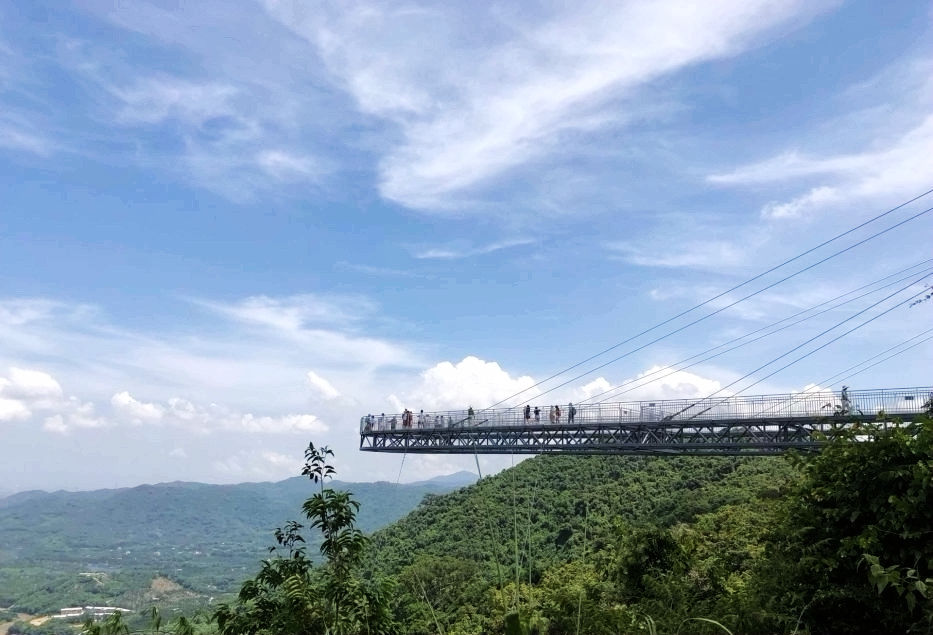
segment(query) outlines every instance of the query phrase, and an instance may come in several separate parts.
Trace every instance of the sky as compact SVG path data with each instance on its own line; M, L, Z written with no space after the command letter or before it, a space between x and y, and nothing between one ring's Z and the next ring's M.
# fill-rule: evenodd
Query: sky
M474 467L474 457L359 453L359 417L372 413L488 406L528 387L509 404L577 402L619 383L671 366L621 399L707 396L849 317L813 347L871 317L878 318L770 378L771 365L728 390L765 378L746 394L841 388L823 381L932 327L933 302L909 303L930 284L933 214L922 215L709 318L545 394L548 387L605 362L933 206L929 195L540 388L538 382L933 188L933 59L930 2L807 1L434 3L277 0L228 2L44 1L0 4L0 491L98 488L177 480L221 483L278 479L297 474L307 442L331 446L342 481L415 480ZM871 294L727 354L678 372L676 362L884 277ZM929 386L933 342L921 344L849 381L853 388ZM512 464L513 457L480 457L484 473Z

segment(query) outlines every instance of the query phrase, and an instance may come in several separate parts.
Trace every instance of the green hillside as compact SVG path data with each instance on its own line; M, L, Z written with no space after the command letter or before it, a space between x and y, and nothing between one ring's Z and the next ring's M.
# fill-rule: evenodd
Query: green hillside
M540 456L473 485L443 496L429 496L407 517L375 533L363 564L364 578L394 581L393 611L403 632L416 633L694 633L882 633L929 632L933 607L933 419L922 417L905 426L858 424L835 432L833 440L817 454L781 457L690 457Z
M585 595L594 598L603 593L602 587L619 586L606 573L617 567L627 539L640 535L662 544L676 536L697 542L700 560L708 558L706 570L693 572L699 587L741 586L751 566L757 543L766 526L762 523L783 486L794 476L794 469L782 458L628 457L573 457L541 456L524 462L503 473L444 496L430 496L410 515L374 535L368 567L382 574L395 576L400 582L401 611L414 632L433 632L434 619L443 620L451 629L479 632L500 628L516 591L531 607L547 602L567 602L566 611L576 615L577 585L593 585ZM604 610L589 606L583 617L605 623ZM631 619L631 614L620 610L617 619ZM672 606L658 606L659 613L670 613ZM594 632L595 624L585 625L581 632ZM725 549L712 558L719 545Z
M271 555L261 549L273 541L261 531L254 554L245 553L247 541L231 542L249 523L224 528L206 517L223 513L241 520L253 510L286 502L289 485L255 484L211 504L204 485L178 484L132 490L129 524L109 498L122 493L89 493L86 499L113 517L81 516L72 499L66 515L90 525L55 533L52 519L36 514L47 495L27 493L1 510L8 519L27 513L56 536L71 540L113 527L110 569L76 572L65 548L58 547L59 569L31 570L27 555L0 571L9 578L35 571L33 586L18 585L21 607L101 602L104 597L136 610L161 601L188 613L212 595L238 587L239 594L223 593L211 607L214 623L198 622L208 631L228 635L343 633L547 634L690 633L927 633L933 620L933 420L921 417L908 425L860 424L839 428L819 453L778 457L688 457L540 456L451 493L425 492L421 483L421 499L405 517L365 537L373 522L366 505L387 510L404 489L384 484L350 486L356 495L348 497L340 482L319 488L295 479L297 499L281 516L301 521L276 534L277 549ZM132 530L138 552L146 539L186 547L176 558L177 569L154 577L152 565L115 566L131 559L120 532ZM162 487L179 489L193 510L167 513L175 524L156 528L139 526L159 522ZM330 473L329 451L309 446L304 472L321 481ZM56 624L41 633L19 624L22 635L59 635ZM214 564L190 578L200 559ZM244 563L238 571L229 566L237 557ZM126 632L116 622L108 633ZM134 621L133 631L149 632Z
M267 553L273 530L294 517L313 488L307 478L296 477L281 482L214 485L181 482L85 492L24 492L0 500L0 606L14 606L28 612L49 611L68 604L144 601L159 596L158 592L142 593L158 573L181 585L190 594L212 596L233 590ZM370 532L405 515L427 494L441 494L476 479L474 474L462 473L454 477L411 484L335 482L336 488L349 490L362 505L359 520L361 528Z

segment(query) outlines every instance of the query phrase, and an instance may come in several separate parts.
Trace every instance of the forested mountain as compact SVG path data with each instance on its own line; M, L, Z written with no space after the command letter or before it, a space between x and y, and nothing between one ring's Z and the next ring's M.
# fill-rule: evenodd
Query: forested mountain
M296 477L279 482L214 485L180 482L84 492L21 492L0 500L0 606L14 605L29 612L58 609L62 604L106 603L148 586L156 574L164 575L193 593L214 594L234 589L255 567L273 541L273 530L298 515L302 503L314 489L306 478ZM360 503L359 525L370 532L405 515L427 494L442 494L477 479L475 475L466 472L412 484L334 482L333 487L349 490Z
M905 427L856 423L834 433L831 441L820 453L779 457L584 457L540 456L471 486L443 496L429 496L409 516L375 533L362 565L366 577L395 581L394 614L403 631L413 633L686 633L929 633L933 612L933 419L921 417Z
M667 584L665 594L705 588L716 593L727 587L737 591L746 581L771 509L796 472L783 458L637 457L596 456L582 457L541 456L459 491L442 496L429 496L412 514L373 535L368 568L399 579L399 608L414 632L436 632L436 620L451 631L480 632L499 629L517 605L526 627L550 628L556 632L575 632L578 611L581 619L580 633L637 631L638 615L625 607L639 597L643 614L682 620L701 608L680 598L658 597L658 589ZM646 572L684 554L679 546L690 544L696 564L690 585L658 579L644 582L659 588L626 588L619 582L641 568ZM577 611L581 596L587 600Z
M541 456L448 494L427 493L407 517L365 536L363 487L353 484L354 497L329 480L331 451L309 445L303 473L312 478L296 481L305 501L282 515L297 520L258 542L277 548L228 575L242 581L238 595L226 595L198 620L198 632L243 635L342 633L548 634L689 633L927 633L933 617L933 420L925 416L906 424L856 422L837 429L819 453L778 457L681 457ZM178 562L199 554L240 550L213 536L217 526L203 523L178 532L192 542ZM121 596L141 607L155 594L167 592L182 601L190 590L160 576L140 593ZM78 573L73 587L91 597L112 580ZM14 632L29 635L75 633L68 625L52 624L41 631L17 622ZM115 635L128 629L118 614L99 635ZM36 504L43 496L28 494L5 510ZM137 613L132 632L160 632L158 624L148 630ZM171 633L193 635L189 622L176 621ZM45 597L37 586L30 601ZM205 581L222 579L205 571Z

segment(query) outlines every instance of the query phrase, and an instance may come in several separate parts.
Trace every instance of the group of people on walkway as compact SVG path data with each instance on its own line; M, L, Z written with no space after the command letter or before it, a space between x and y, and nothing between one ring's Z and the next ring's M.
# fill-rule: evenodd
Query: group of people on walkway
M537 405L532 409L531 404L525 406L524 411L524 419L526 425L531 423L533 413L534 423L540 423L541 411ZM559 424L561 421L562 411L560 405L551 405L549 413L549 421L553 424ZM574 423L576 413L576 409L572 402L568 404L566 411L568 423Z
M384 412L377 416L372 414L367 415L363 420L363 432L369 432L376 430L394 430L399 429L451 427L456 424L474 424L476 416L474 409L470 405L465 418L456 418L450 415L440 414L425 414L423 408L417 415L411 410L406 408L401 415L401 421L397 415L386 416ZM553 424L560 424L565 412L567 423L574 423L577 410L571 401L563 411L560 405L552 405L549 410L549 421ZM525 405L523 412L526 426L533 421L540 424L542 411L538 406Z
M423 408L416 417L412 410L405 409L402 414L400 423L397 414L387 417L384 412L377 416L372 414L367 415L364 419L364 431L369 432L374 430L396 430L400 424L402 429L433 427L441 427L450 425L453 421L452 417L445 415L425 415Z

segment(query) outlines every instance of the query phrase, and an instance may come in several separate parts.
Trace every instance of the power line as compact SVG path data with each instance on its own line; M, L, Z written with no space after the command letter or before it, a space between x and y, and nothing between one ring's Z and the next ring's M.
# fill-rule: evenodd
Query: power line
M573 377L536 395L536 398L554 391L618 361L632 354L640 351L677 333L681 332L742 302L822 264L871 240L932 211L931 207L848 246L783 278L697 319L662 335L646 343L610 360ZM488 407L490 409L530 389L543 383L548 380L543 380Z
M489 406L485 410L491 409L508 401L530 390L550 381L603 355L639 337L713 302L718 299L795 261L900 209L932 193L933 187L919 195L865 221L860 224L841 233L734 286L655 325L609 347L552 375ZM870 239L928 212L933 208L925 211L872 236ZM862 241L852 246L857 246L866 241ZM787 278L776 283L784 282ZM815 264L821 264L824 260Z
M894 285L916 275L917 271L882 286L813 314L727 349L700 359L685 366L680 365L740 341L794 319L847 296L877 284L907 271L911 271L922 265L933 262L933 258L924 261L837 296L738 337L642 376L623 382L616 386L582 400L580 403L587 403L611 393L617 393L594 403L604 403L610 399L665 378L671 375L755 342L828 312ZM618 393L621 388L646 379L665 371L670 372ZM926 273L933 270L927 268ZM681 366L672 370L673 366Z

